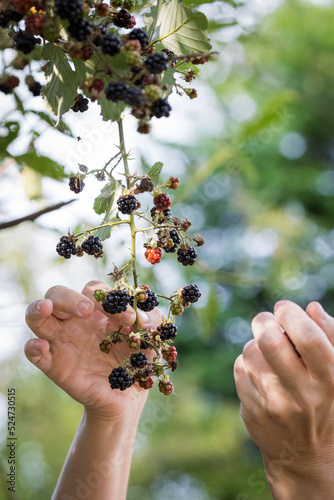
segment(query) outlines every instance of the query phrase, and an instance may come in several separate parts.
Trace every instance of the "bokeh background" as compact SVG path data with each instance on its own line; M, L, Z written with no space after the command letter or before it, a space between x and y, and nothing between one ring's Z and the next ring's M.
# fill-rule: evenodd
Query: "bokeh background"
M207 243L199 252L198 264L190 269L180 268L172 255L153 268L139 255L142 281L169 292L188 283L198 283L203 298L178 320L179 332L176 344L180 368L172 375L176 393L167 399L152 389L138 433L127 500L269 500L271 496L266 483L259 451L247 436L239 416L239 407L233 380L233 362L251 336L250 321L261 310L272 310L274 302L285 297L305 306L310 300L318 300L333 314L334 276L334 233L333 229L334 193L334 64L334 13L332 0L307 1L249 0L246 4L198 1L194 3L209 17L211 39L218 56L201 68L201 77L194 82L200 96L195 100L173 96L171 118L156 121L150 137L137 137L131 116L126 121L126 143L132 151L132 169L139 171L142 156L148 164L163 160L165 178L177 174L183 185L173 194L174 214L193 220L193 234L200 233ZM0 500L45 500L50 498L83 410L24 359L23 346L31 334L23 322L26 304L42 296L50 286L60 283L80 290L89 279L105 278L113 263L122 264L128 247L127 234L117 229L107 243L103 263L87 258L62 261L54 251L60 235L80 227L88 227L101 221L91 207L102 185L94 178L73 203L54 213L0 232L0 369L1 481ZM35 150L66 166L66 172L76 172L78 161L91 169L103 167L118 143L116 125L101 123L96 106L80 117L68 113L65 120L73 132L73 138L52 129L37 114L44 109L42 99L29 97L23 90L17 94L31 112L14 111L14 97L1 95L2 149L9 130L3 123L15 121L22 127L9 149L13 155L25 154L33 138ZM20 170L15 163L5 161L0 167L0 222L11 220L57 202L74 198L66 183L41 177L37 167ZM18 478L16 495L7 492L4 476L6 472L6 396L8 386L17 388ZM10 50L3 57L11 59Z

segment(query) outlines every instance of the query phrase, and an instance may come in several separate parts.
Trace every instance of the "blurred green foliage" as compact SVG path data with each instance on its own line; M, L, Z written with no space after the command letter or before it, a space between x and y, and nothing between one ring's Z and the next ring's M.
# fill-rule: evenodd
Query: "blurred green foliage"
M224 124L217 133L183 146L170 144L170 148L183 148L188 160L189 168L175 197L180 215L199 215L195 228L206 238L198 267L185 272L188 282L203 284L203 303L180 318L177 343L180 365L174 376L176 394L167 399L153 392L142 419L137 441L128 498L132 500L163 500L175 497L179 499L264 500L271 498L265 479L259 452L249 439L241 423L233 379L233 364L243 345L251 336L250 321L260 310L271 310L274 302L284 297L294 300L304 307L310 300L319 300L333 314L334 278L333 268L334 242L332 216L334 212L333 129L334 71L332 61L334 49L334 10L297 1L282 3L271 15L260 20L255 30L226 45L220 41L218 29L211 34L219 54L213 70L207 69L207 89L214 93L215 110L222 118ZM15 361L4 369L3 381L19 388L18 426L20 435L18 499L45 500L50 496L81 415L81 409L42 375L27 368L16 373ZM150 269L142 276L158 283L160 278ZM4 488L0 495L1 500L8 498Z

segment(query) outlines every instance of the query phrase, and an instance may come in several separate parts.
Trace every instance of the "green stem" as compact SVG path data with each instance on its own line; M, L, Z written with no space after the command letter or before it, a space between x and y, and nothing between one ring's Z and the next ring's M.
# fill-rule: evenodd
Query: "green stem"
M133 279L135 290L138 286L138 277L136 267L136 229L134 217L132 213L130 216L131 242L131 259ZM120 143L120 148L122 155L124 167L124 172L126 176L126 181L128 190L130 187L130 174L124 138L123 123L123 119L124 118L120 117L117 122L118 126ZM134 304L134 309L136 313L136 329L138 332L139 328L137 313L137 305L135 299Z
M106 227L110 226L114 226L122 224L130 224L130 220L124 220L120 221L108 222L95 227L89 229L89 231L84 231L76 235L76 237L78 237L86 233Z

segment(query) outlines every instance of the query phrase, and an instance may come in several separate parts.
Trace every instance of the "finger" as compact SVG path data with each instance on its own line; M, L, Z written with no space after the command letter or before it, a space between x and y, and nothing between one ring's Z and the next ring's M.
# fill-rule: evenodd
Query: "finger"
M52 364L52 357L50 351L50 346L48 341L40 339L31 339L26 342L24 349L27 359L44 373L47 374L51 370Z
M306 312L312 320L316 322L319 327L324 331L332 345L334 346L334 318L329 315L323 308L320 303L316 302L312 302L306 307Z
M53 334L59 324L58 320L52 315L53 309L53 302L47 299L36 301L29 305L26 311L26 322L29 327L38 337L43 338L50 338Z
M285 330L301 355L307 367L312 373L316 377L323 379L333 379L334 375L334 349L328 338L324 332L310 317L301 307L294 303L289 301L280 301L275 306L274 313L279 323Z
M91 300L95 304L95 308L104 314L116 325L130 326L134 323L136 319L136 315L132 307L128 305L127 310L121 313L117 314L110 314L105 312L100 301L98 303L94 297L94 292L97 290L110 290L110 287L106 283L99 281L92 281L87 283L83 290L82 289L82 294Z
M162 313L160 309L156 307L152 311L148 312L149 313L139 310L137 311L138 315L138 319L139 327L142 329L147 329L148 331L152 331L157 329L157 327L161 324L162 320Z
M278 376L285 387L290 388L299 386L305 383L305 377L307 372L303 363L298 356L298 355L286 336L282 331L274 315L268 312L262 312L255 317L252 322L252 330L259 349L262 353L266 361Z
M66 287L58 285L51 288L47 291L45 297L53 302L53 315L57 318L62 320L72 317L89 318L93 313L95 309L93 301L82 294Z
M253 383L250 377L244 361L243 355L240 355L236 360L234 364L234 376L237 393L239 398L241 402L247 410L251 413L256 413L256 407L259 408L262 406L262 397Z

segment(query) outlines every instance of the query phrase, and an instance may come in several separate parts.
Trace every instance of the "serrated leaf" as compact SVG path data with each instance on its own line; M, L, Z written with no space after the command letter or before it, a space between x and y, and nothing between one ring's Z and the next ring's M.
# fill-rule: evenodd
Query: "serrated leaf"
M69 176L64 172L64 167L47 157L38 155L36 151L32 151L25 154L18 156L14 157L15 161L21 166L27 166L44 176L52 178L56 180L61 180Z
M161 41L164 47L179 55L191 53L207 53L212 49L207 35L208 23L206 16L200 12L194 12L189 8L185 7L177 0L170 0L168 3L164 2L161 6L158 13L157 24L159 27L159 33L157 41Z
M105 185L96 199L95 199L93 207L97 214L107 213L112 203L116 187L116 181L113 177L112 180Z
M163 163L159 162L156 162L151 168L148 172L147 174L151 179L154 184L157 185L159 181L160 174L162 170L163 166Z
M126 104L121 101L117 103L112 102L112 101L105 98L99 99L99 103L101 107L101 114L103 118L104 121L117 121L120 117L126 106Z
M99 229L95 232L95 236L99 237L102 241L103 241L110 238L111 234L111 230L112 228L111 226L107 226Z
M65 53L53 43L49 43L43 48L42 57L49 61L47 67L45 74L49 79L48 83L42 87L41 93L44 95L47 106L58 118L57 122L57 126L63 114L69 110L73 106L75 98L77 94L78 77L71 67Z

